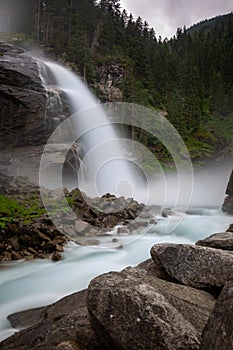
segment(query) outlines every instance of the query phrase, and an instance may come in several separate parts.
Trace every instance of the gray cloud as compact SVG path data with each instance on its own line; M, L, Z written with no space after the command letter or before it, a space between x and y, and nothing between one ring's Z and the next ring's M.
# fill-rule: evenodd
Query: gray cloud
M185 25L188 27L193 24L202 20L233 11L233 5L232 0L156 0L121 0L122 8L126 8L128 13L132 12L135 18L140 15L143 19L148 21L151 26L155 29L157 36L160 35L164 38L173 36L176 32L177 27L182 27Z

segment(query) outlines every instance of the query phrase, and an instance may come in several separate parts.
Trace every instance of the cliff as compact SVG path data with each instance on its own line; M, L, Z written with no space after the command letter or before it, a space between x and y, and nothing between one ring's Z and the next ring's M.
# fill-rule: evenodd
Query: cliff
M59 98L59 92L46 89L40 73L40 65L37 60L25 53L23 49L7 44L0 42L0 133L0 145L1 149L6 149L14 147L33 145L41 145L46 143L48 138L56 125L55 118L62 114L61 106L57 105L57 109L51 101Z

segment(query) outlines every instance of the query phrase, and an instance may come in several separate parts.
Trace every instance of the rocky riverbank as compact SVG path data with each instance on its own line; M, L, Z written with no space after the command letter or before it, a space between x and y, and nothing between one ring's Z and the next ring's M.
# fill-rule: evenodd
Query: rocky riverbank
M38 258L50 258L55 261L62 259L62 254L65 244L71 240L78 244L95 246L100 244L101 237L105 237L109 243L114 243L116 248L122 247L117 241L122 235L139 234L150 225L156 225L156 221L153 215L162 216L167 216L166 212L161 212L160 206L146 206L131 198L117 197L108 193L100 198L92 198L88 197L77 188L71 191L65 190L65 198L61 198L59 192L52 190L47 191L47 195L55 200L55 205L52 209L51 215L56 215L59 219L61 223L57 228L47 213L41 200L39 188L27 179L21 177L16 179L12 178L6 178L2 182L0 200L0 261L5 261L25 259L28 260ZM72 214L66 212L68 207Z
M21 331L0 343L0 350L80 350L117 349L205 350L230 350L233 342L233 325L232 321L233 301L233 224L225 232L217 233L198 241L195 245L166 243L154 245L151 249L151 258L134 267L129 267L119 272L109 272L97 277L91 281L87 289L68 296L51 305L9 315L8 319L13 327ZM100 230L101 234L106 234L117 224L121 225L118 234L131 234L127 226L135 223L135 217L144 213L147 223L154 208L146 207L131 199L119 198L108 194L98 199L99 216L83 197L80 190L66 191L66 195L78 217L74 226L78 240L83 238L88 241L90 233L88 225L95 224L96 231ZM45 241L44 246L53 246L48 241L49 232L40 235ZM23 193L21 188L20 191L15 190L14 197L20 199ZM86 219L85 226L79 229L80 221ZM67 221L62 228L72 227ZM62 247L62 243L57 242L56 246ZM98 235L95 231L95 238L98 242ZM167 216L166 212L159 215ZM124 206L119 212L118 208ZM92 198L92 202L98 201Z
M90 282L88 289L68 296L49 306L12 314L8 318L14 328L24 329L0 343L0 349L5 350L69 350L88 349L92 350L105 349L145 349L188 350L192 349L207 350L230 350L233 339L233 325L232 321L233 301L233 281L232 277L233 255L233 235L231 226L226 234L218 234L200 241L196 245L174 244L167 243L154 245L151 249L151 258L135 267L129 267L119 272L111 272L101 275Z

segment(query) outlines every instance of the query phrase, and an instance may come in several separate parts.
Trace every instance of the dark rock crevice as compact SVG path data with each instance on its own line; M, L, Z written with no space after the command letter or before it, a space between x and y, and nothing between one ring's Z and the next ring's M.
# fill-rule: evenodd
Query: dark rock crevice
M229 181L227 185L226 191L226 195L227 195L224 201L222 208L223 212L226 212L228 214L233 215L233 172L232 170Z

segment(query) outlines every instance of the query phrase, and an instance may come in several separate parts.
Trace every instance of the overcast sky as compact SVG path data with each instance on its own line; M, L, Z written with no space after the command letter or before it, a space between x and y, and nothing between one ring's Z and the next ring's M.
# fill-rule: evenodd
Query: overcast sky
M157 36L161 35L163 39L166 37L170 38L176 33L176 29L185 25L187 27L204 19L213 17L217 15L228 13L233 11L233 0L121 0L122 9L126 9L128 13L132 13L135 19L140 15L142 19L148 21L150 26L154 28Z

